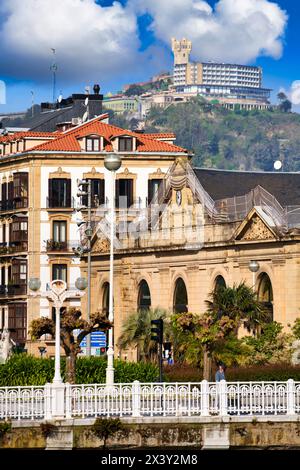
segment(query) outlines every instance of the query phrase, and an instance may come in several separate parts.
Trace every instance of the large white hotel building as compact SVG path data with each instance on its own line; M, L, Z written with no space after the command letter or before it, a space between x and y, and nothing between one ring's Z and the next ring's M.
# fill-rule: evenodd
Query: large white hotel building
M174 55L174 85L177 92L192 93L196 93L211 98L215 98L228 99L228 103L233 103L238 102L251 105L251 103L265 107L269 104L270 90L262 87L262 67L233 64L206 62L200 63L190 62L190 56L192 48L192 42L186 39L179 40L172 38L172 48Z

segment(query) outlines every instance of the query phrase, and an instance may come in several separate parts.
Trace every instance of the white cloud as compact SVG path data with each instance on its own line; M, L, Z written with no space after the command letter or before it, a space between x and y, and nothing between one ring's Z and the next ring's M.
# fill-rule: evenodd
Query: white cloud
M92 0L1 0L0 13L2 13L2 26L0 23L1 61L0 70L6 74L32 78L36 77L41 78L49 76L49 67L51 63L51 47L56 49L60 76L67 78L79 78L83 80L92 76L109 78L124 68L132 66L137 57L137 53L139 46L136 15L133 11L117 2L107 7L100 6Z
M57 53L58 71L58 80L79 80L84 83L117 81L124 84L130 77L144 78L170 65L171 57L161 45L162 40L169 48L172 35L178 38L187 37L193 41L193 59L228 61L235 61L245 63L253 61L260 55L268 55L277 59L282 54L283 36L288 16L277 4L266 0L219 0L213 9L205 0L127 0L125 7L118 1L114 1L112 5L104 7L90 0L0 0L0 37L1 51L0 72L5 76L37 81L50 81L51 48L55 48ZM151 26L156 40L145 52L139 52L140 42L137 20L138 15L149 13L153 19Z
M300 105L300 80L297 80L292 83L291 88L289 93L289 97L293 105Z
M139 13L147 12L154 18L151 27L158 38L169 44L172 36L179 38L186 37L193 41L193 58L201 60L208 60L227 61L243 63L248 63L263 55L279 58L282 53L284 32L288 17L286 13L275 3L265 0L219 0L213 10L206 1L200 0L131 0L131 3Z

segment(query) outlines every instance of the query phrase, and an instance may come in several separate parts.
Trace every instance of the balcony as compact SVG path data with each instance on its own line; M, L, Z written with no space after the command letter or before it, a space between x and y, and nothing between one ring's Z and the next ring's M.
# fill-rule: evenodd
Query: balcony
M60 200L55 197L47 197L46 204L46 208L50 210L73 210L75 207L75 199L74 197L68 198L63 198Z
M0 243L0 257L6 255L10 255L16 253L27 252L28 250L28 241L16 241L8 244L4 242L5 243Z
M79 242L78 240L70 241L56 241L52 239L49 239L45 241L46 246L46 250L48 253L55 252L71 252L73 248L78 246Z
M8 212L16 210L28 208L28 197L15 197L15 198L8 200L4 200L0 201L0 212Z
M27 285L25 284L9 284L7 285L0 285L0 297L10 297L15 296L26 295L27 293Z

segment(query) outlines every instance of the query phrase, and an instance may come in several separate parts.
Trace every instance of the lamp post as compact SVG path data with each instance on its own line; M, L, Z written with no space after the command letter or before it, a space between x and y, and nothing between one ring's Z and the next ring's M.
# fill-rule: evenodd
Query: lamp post
M108 153L104 160L104 165L106 169L110 171L112 175L111 182L111 188L110 221L110 272L109 295L109 320L112 324L114 320L114 308L113 301L114 303L113 294L114 289L113 282L113 260L114 254L113 250L114 234L115 191L115 172L120 168L121 164L121 158L118 154L112 153ZM113 328L110 327L108 337L107 363L106 374L106 384L111 386L114 382L114 370L113 363L114 355L113 332Z
M252 273L252 285L254 291L255 289L255 273L259 270L260 266L258 262L254 260L251 260L249 263L248 267L249 269Z
M87 197L87 209L88 211L87 226L85 230L85 234L87 237L87 250L86 250L88 257L88 270L87 293L87 321L90 322L91 304L91 240L93 232L91 225L92 195L92 190L91 179L86 180L77 180L78 187L82 189L76 195L80 197L85 196ZM89 357L91 356L91 335L89 334L86 338L86 356Z
M41 282L39 278L31 278L29 281L29 289L31 290L41 297L47 298L52 301L56 311L55 326L55 374L53 380L53 384L62 384L62 380L60 366L60 310L63 305L64 301L68 298L81 297L83 294L83 290L87 287L87 282L85 278L78 278L75 283L76 289L78 290L67 290L67 285L65 281L61 280L54 280L49 285L49 291L48 289L44 292L37 293L41 286Z

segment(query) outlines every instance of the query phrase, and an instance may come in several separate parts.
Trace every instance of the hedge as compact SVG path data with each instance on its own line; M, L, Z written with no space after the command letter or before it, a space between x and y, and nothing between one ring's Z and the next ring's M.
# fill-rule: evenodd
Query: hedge
M0 365L0 386L10 386L43 385L48 382L52 381L54 374L54 360L50 359L38 358L24 354L16 354L5 363ZM232 368L226 369L226 377L227 381L285 381L291 378L296 381L300 381L300 366L293 366L289 364L278 364L274 365ZM157 381L158 375L158 369L156 365L152 363L137 362L137 363L117 360L114 362L115 372L115 382L120 383L128 383L138 380L141 382L153 382ZM87 358L81 357L77 359L76 380L77 383L105 383L106 375L106 358L96 357ZM177 364L177 365L165 367L164 375L166 381L173 382L198 382L202 380L202 370L183 364ZM65 361L63 358L61 364L63 380L65 378Z
M24 354L16 354L9 359L6 363L0 365L0 386L11 386L42 385L53 380L54 373L54 359L38 358ZM142 362L136 363L117 360L114 362L115 372L115 382L130 382L137 380L144 382L149 382L156 381L158 376L158 369L155 364ZM76 383L105 383L106 377L106 366L107 362L105 358L98 357L84 358L77 358L76 377ZM61 359L61 369L63 380L65 380L65 359Z
M289 379L293 379L296 381L300 381L300 366L294 366L290 364L280 364L270 365L268 364L260 366L236 367L228 368L225 373L227 382L228 381L286 381ZM202 380L203 376L202 370L188 365L180 364L172 366L167 366L165 369L165 375L167 381L174 382L198 382Z

